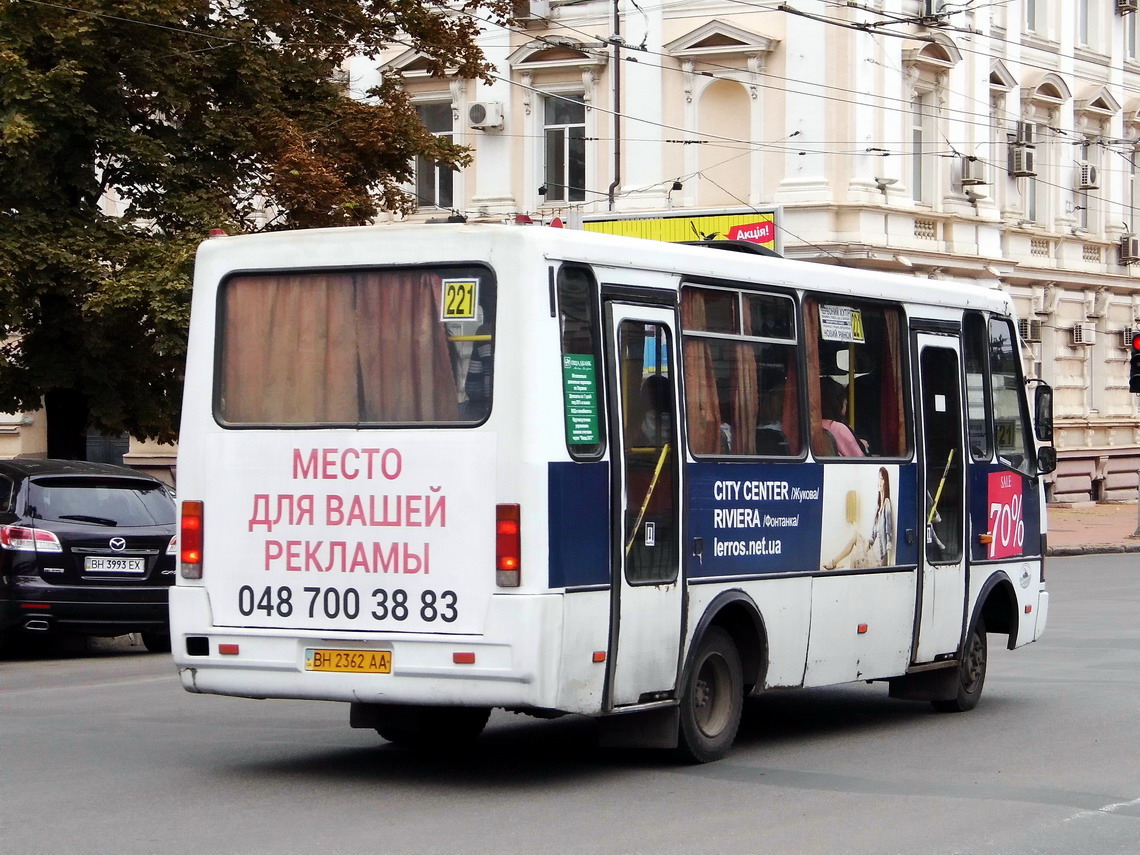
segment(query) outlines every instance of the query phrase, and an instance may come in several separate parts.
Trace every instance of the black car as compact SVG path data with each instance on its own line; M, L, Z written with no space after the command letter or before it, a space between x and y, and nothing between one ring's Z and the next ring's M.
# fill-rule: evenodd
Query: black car
M120 466L64 460L18 459L0 461L0 638L17 631L109 636L139 632L148 651L169 650L168 588L174 582L176 566L176 509L172 493L163 483L142 473Z

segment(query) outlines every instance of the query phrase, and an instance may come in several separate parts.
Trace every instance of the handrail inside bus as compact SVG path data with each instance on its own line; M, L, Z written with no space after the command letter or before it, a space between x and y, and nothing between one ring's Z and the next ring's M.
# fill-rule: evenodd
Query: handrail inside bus
M629 554L647 510L649 504L659 480L664 463L671 447L667 442L662 448L655 468L654 474L640 509L636 522L632 527L629 540L625 548L625 556Z
M477 341L492 341L494 337L490 334L473 334L469 335L448 335L448 341L455 342L463 342L468 341L472 342Z
M955 449L951 448L948 457L944 470L931 505L930 512L928 516L927 525L931 525L937 515L937 509L954 455Z

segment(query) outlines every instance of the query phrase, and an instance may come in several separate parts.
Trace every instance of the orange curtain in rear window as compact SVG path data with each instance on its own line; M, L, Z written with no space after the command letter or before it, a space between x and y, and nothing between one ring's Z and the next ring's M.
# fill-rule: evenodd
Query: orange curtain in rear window
M422 271L360 271L234 277L226 283L222 299L222 346L218 416L230 424L388 424L456 422L459 417L455 351L440 315L441 275Z

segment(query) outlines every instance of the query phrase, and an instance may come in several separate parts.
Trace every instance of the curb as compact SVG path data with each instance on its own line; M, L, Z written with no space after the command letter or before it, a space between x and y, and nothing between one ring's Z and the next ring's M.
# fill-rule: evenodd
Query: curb
M1074 556L1090 554L1135 553L1140 553L1140 540L1133 544L1092 544L1080 546L1058 547L1050 547L1047 551L1047 556Z

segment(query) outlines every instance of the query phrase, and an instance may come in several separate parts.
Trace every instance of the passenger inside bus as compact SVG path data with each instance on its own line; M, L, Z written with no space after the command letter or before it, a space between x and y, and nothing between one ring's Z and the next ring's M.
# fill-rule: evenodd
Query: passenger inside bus
M640 428L642 444L657 447L665 446L670 440L670 429L672 394L668 378L662 374L653 374L644 379L641 390L644 414Z
M783 416L785 397L785 387L781 385L769 389L761 394L757 417L756 438L756 453L763 455L790 455L787 437L783 430Z
M834 449L836 455L847 457L864 457L867 450L851 429L846 422L847 404L847 392L843 386L830 377L822 377L820 383L822 426Z

